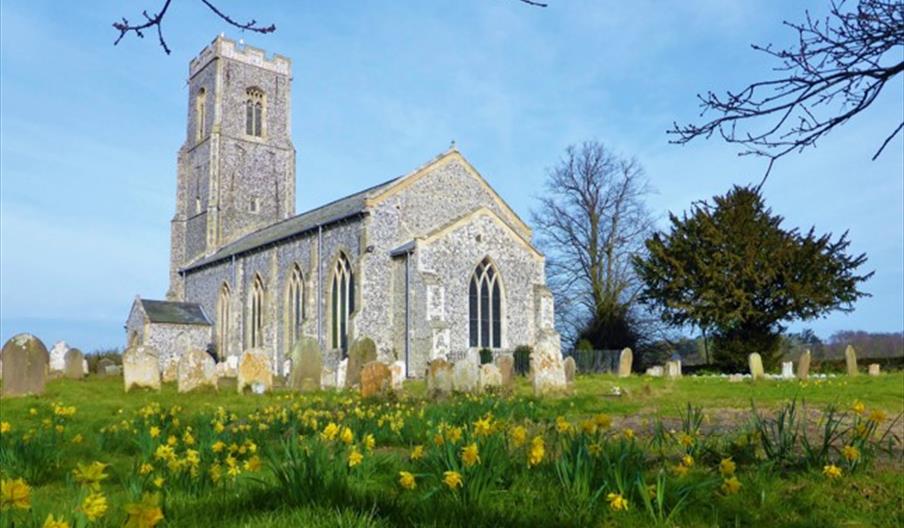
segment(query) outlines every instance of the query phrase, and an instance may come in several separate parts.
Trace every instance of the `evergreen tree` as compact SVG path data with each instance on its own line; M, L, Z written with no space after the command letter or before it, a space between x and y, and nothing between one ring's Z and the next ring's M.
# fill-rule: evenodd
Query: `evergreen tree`
M852 256L845 253L850 243L846 233L833 242L831 234L816 236L812 227L805 235L796 229L782 229L782 216L774 215L765 205L759 192L753 188L736 186L724 196L714 197L712 205L706 202L696 204L680 218L671 214L671 232L654 234L646 243L648 256L633 259L635 267L644 284L640 300L660 312L663 322L676 326L694 325L712 332L715 363L722 368L737 370L746 368L746 356L752 352L760 352L767 368L775 367L779 359L780 335L787 321L813 319L834 310L851 311L856 300L866 294L857 287L873 274L857 275L856 271L866 260L866 255Z

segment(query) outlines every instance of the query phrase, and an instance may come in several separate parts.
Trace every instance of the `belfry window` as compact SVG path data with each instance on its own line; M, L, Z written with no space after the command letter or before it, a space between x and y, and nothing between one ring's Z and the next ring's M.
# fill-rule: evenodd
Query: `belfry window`
M217 355L221 360L226 358L228 349L229 330L230 320L230 290L228 284L224 283L220 289L217 306L216 331L216 339Z
M469 285L469 332L470 338L469 343L471 347L492 348L501 348L501 320L502 299L499 276L491 262L485 258L476 268Z
M262 137L263 133L262 129L263 123L263 114L265 103L264 92L257 88L249 88L246 92L246 135L258 137Z
M256 276L253 283L251 291L249 316L250 314L249 329L249 344L251 348L261 347L263 344L263 331L264 327L263 322L264 298L265 292L263 284L260 276Z
M196 116L196 140L201 141L205 136L206 112L206 90L201 87L196 96L196 106L195 110Z
M305 314L305 310L304 305L305 301L304 294L305 296L303 277L302 272L297 264L293 266L291 275L288 282L287 291L287 327L288 345L291 348L301 334L301 329Z
M331 285L331 345L333 349L340 349L344 351L348 350L348 329L349 315L354 312L354 276L346 255L341 253L334 270Z

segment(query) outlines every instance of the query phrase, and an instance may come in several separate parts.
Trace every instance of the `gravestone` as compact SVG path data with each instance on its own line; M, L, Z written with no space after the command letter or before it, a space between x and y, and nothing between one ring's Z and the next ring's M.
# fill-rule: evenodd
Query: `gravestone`
M0 352L0 358L3 362L2 379L2 395L7 397L31 394L36 395L43 394L49 367L49 354L43 343L36 337L30 334L23 333L15 336L7 341Z
M178 377L179 356L171 356L164 360L161 372L162 382L167 383L176 382ZM180 350L180 354L184 354L186 350Z
M337 386L337 373L335 369L324 367L321 372L320 383L321 389L335 389Z
M881 372L881 368L879 363L873 363L868 365L868 372L869 376L879 376Z
M346 384L347 376L348 358L345 358L339 362L336 369L336 387L340 389L344 388L348 385Z
M458 392L473 392L478 389L479 375L479 363L469 356L455 362L452 368L452 389Z
M750 354L748 359L750 374L754 381L765 378L764 373L762 362L760 354L754 352Z
M514 377L514 357L510 354L502 354L497 356L495 360L496 365L500 372L501 384L503 387L508 388L513 385Z
M51 373L56 372L63 372L65 369L65 356L70 348L65 341L57 341L49 351L49 368Z
M630 348L626 348L621 351L619 359L618 373L618 377L621 378L629 377L631 374L633 362L633 353Z
M665 367L665 373L668 379L673 379L682 378L682 365L680 360L671 360L666 362Z
M530 356L530 364L533 390L535 395L540 396L565 391L567 387L561 351L559 335L553 332L542 332Z
M429 397L434 398L449 395L453 389L453 367L449 362L441 358L431 360L427 366L426 377L427 393Z
M112 364L104 367L104 376L122 376L122 368L120 365Z
M122 361L124 388L127 393L133 388L147 388L155 390L160 390L160 376L158 352L150 346L139 345L127 348L123 355Z
M798 363L797 375L799 379L804 381L808 379L810 365L811 359L811 353L809 349L806 349L801 356Z
M85 359L83 354L78 348L71 348L66 353L64 359L64 368L63 372L65 377L69 379L81 379L86 375L86 371L84 368Z
M403 383L406 378L406 364L402 361L395 361L389 365L391 376L391 386L394 391L401 391L403 388Z
M391 387L391 375L389 367L385 363L378 361L371 361L364 365L360 374L360 389L362 397L369 397L381 395L387 393Z
M795 378L793 368L793 362L788 361L786 362L782 362L782 370L781 377L784 379L791 379Z
M294 390L307 392L321 389L323 370L323 359L319 344L316 339L304 336L300 338L295 344L291 353L292 369L289 375L289 387Z
M575 361L573 357L569 356L563 360L563 366L565 377L567 383L572 383L575 378L576 365Z
M212 356L205 351L198 349L189 349L179 360L177 372L177 389L180 393L192 391L202 387L208 387L217 388L217 365Z
M646 372L647 375L653 377L662 377L664 373L664 369L663 366L654 366L647 369Z
M355 340L352 344L348 353L348 363L346 373L346 387L352 387L360 384L360 374L364 365L377 359L376 346L373 340L368 337L364 337Z
M262 394L272 389L273 381L269 358L264 350L259 348L252 348L245 351L239 360L237 380L237 390L240 394L244 392L245 388L250 388L253 393L258 394Z
M857 358L855 350L851 345L848 345L845 350L845 357L847 373L850 376L857 376L858 374Z
M491 388L498 387L502 385L501 373L496 365L492 363L488 363L480 366L478 381L479 391L484 392Z
M731 383L738 383L743 382L744 378L745 377L741 374L730 374L727 380Z

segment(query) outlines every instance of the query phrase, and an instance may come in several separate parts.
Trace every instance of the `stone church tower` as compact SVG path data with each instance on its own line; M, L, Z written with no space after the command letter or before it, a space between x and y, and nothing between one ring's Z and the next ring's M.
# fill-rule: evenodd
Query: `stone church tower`
M171 224L170 288L166 298L173 300L185 300L185 285L180 270L200 259L211 255L224 246L256 230L294 216L295 200L295 151L291 139L290 114L291 60L279 55L268 58L261 50L219 36L190 63L188 84L189 94L186 139L178 154L176 213Z

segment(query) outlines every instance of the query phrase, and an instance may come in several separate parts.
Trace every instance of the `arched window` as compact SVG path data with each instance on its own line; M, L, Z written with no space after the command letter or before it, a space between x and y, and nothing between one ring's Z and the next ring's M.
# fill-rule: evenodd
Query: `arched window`
M265 98L263 91L257 88L249 88L246 92L246 134L250 136L261 137L262 135L263 115Z
M228 284L224 283L220 289L217 305L216 328L216 340L217 352L220 359L224 359L227 355L228 349L229 329L230 323L230 290Z
M499 276L489 259L485 258L476 268L469 285L470 344L471 347L491 348L501 348L501 319L502 299Z
M263 322L264 300L265 292L262 279L257 275L254 280L251 291L250 304L249 344L251 348L261 347L263 344Z
M288 347L291 348L301 334L301 329L305 314L305 292L304 288L303 275L297 263L293 268L287 286L287 307L286 316Z
M333 273L331 288L331 344L333 349L348 350L348 324L349 316L354 310L354 279L351 267L345 254L340 254Z
M196 140L201 141L205 136L206 112L206 90L201 87L196 96L195 106L196 122Z

